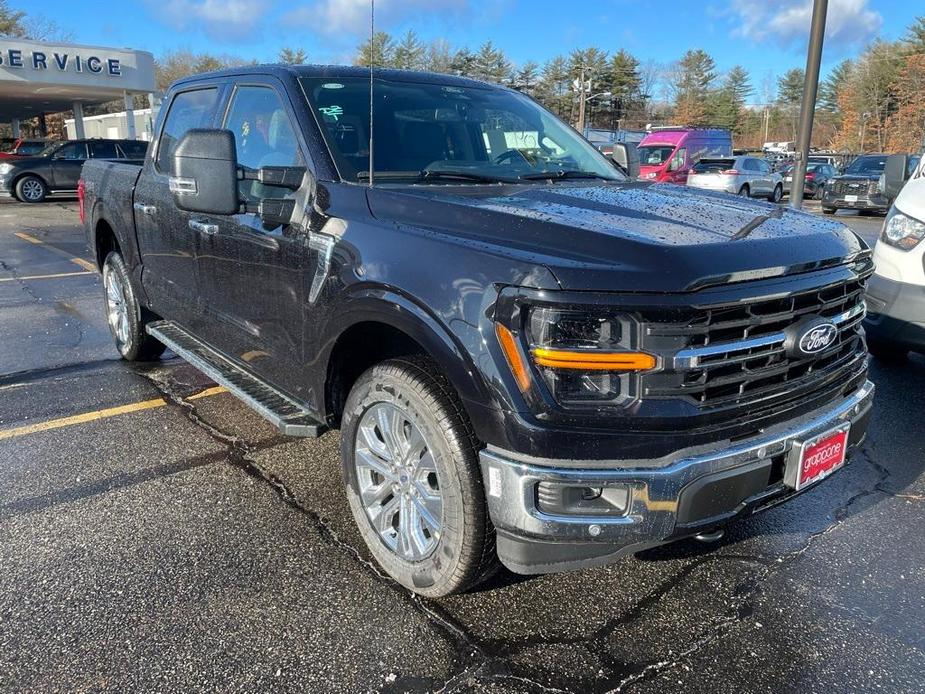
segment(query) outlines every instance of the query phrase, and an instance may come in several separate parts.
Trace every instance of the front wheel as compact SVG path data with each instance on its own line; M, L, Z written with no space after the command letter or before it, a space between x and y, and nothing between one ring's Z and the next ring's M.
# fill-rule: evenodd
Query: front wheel
M32 203L40 203L47 197L47 187L42 179L32 174L22 177L16 184L15 189L16 197L23 202Z
M835 208L829 207L824 207L823 205L822 210L823 214L830 215L834 214L836 210Z
M769 197L770 202L775 203L779 203L783 197L782 186L778 184L774 189L772 193Z
M341 445L342 465L349 506L365 542L377 562L397 583L422 596L439 597L468 589L492 574L497 565L494 530L488 517L474 434L454 390L430 360L411 357L386 361L371 368L361 376L351 390L344 409Z
M140 306L130 280L128 270L120 254L114 250L108 254L104 262L102 270L106 315L110 330L115 342L116 347L123 359L130 361L148 361L156 359L164 352L166 346L145 332L145 325L150 319L147 310Z

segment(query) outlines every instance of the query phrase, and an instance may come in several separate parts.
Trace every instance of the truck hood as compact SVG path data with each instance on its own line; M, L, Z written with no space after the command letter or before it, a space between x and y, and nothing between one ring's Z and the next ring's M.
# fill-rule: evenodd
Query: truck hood
M508 186L453 186L431 185L371 188L367 194L371 212L381 219L444 233L522 261L546 265L565 290L679 292L732 281L783 275L841 263L868 249L864 243L843 224L772 204L675 185L632 182L607 183L587 182Z

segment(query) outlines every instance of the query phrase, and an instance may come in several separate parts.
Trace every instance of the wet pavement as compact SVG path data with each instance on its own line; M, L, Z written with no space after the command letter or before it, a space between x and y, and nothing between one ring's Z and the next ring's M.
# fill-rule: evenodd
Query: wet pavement
M88 257L72 201L35 206L0 203L0 688L15 691L586 692L773 692L922 691L925 668L925 472L925 439L918 428L925 397L925 359L913 357L904 365L872 364L879 393L869 437L849 466L812 491L734 526L715 546L687 541L635 555L607 568L525 579L504 573L475 593L434 601L418 599L386 579L371 562L355 529L342 492L336 431L316 440L288 439L175 357L144 367L118 361L103 318L99 279L83 267ZM874 240L883 219L843 216L864 239Z

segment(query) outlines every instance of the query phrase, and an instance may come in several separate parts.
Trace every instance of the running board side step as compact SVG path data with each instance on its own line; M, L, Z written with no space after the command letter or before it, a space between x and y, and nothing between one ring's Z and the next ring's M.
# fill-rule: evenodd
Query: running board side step
M282 434L297 437L318 437L328 429L327 425L319 421L306 409L296 401L243 369L216 350L210 347L173 322L164 320L152 323L146 326L146 332L164 344L175 353L247 404L254 410L277 427Z

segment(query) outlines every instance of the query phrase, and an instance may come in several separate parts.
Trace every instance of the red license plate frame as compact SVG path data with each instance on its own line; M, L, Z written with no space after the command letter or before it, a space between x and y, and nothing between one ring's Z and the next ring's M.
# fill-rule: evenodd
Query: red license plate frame
M827 477L845 465L851 423L845 423L796 444L792 447L785 476L785 483L792 488L799 491Z

